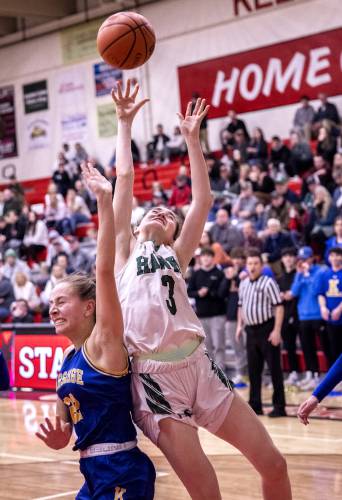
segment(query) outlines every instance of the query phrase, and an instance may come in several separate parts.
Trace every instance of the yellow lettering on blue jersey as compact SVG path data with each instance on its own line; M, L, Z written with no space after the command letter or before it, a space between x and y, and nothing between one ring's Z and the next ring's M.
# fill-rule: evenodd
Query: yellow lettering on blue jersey
M114 494L115 492L114 500L124 500L124 494L127 490L124 488L117 486L115 489Z
M70 383L74 383L80 385L84 385L83 378L83 370L74 368L67 371L59 373L57 379L57 389L61 387L63 384Z
M339 279L337 278L331 278L333 279L329 279L329 287L326 293L326 296L329 297L342 297L342 292L339 291L339 286L338 288L339 283Z

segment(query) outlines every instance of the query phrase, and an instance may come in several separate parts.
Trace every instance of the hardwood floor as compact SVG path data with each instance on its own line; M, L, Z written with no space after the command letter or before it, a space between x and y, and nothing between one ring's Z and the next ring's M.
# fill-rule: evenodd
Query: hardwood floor
M56 452L47 448L33 435L44 416L54 416L54 394L45 394L37 400L29 400L30 395L23 396L28 399L17 399L15 395L9 399L0 399L0 500L46 500L59 499L70 500L74 498L82 482L82 478L78 468L77 454L69 449ZM293 498L297 500L336 500L342 498L342 421L311 420L309 426L305 427L292 417L271 420L266 417L260 417L277 445L286 456L293 490ZM204 449L217 472L223 499L248 500L261 499L260 486L257 474L247 461L232 447L200 429L200 438ZM140 446L154 461L158 474L156 486L156 500L184 500L189 498L182 485L159 450L144 437L140 435ZM332 405L342 407L342 396L327 401ZM293 394L294 402L305 398L306 394ZM265 399L266 403L269 397L266 390Z

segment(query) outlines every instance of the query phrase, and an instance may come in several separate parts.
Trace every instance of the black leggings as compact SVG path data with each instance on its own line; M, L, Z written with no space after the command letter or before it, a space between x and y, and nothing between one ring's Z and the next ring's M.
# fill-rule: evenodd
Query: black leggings
M317 333L319 336L322 348L327 360L328 366L330 367L332 363L332 358L330 350L329 341L324 328L324 323L320 320L305 320L300 322L300 339L306 366L306 370L310 371L313 373L319 373L319 366L317 354L316 335Z

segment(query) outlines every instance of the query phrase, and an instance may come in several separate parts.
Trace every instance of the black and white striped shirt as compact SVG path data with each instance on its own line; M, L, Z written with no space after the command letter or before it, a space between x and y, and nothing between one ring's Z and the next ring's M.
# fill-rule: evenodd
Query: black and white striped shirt
M273 279L267 276L262 275L252 282L249 277L241 281L239 288L239 300L238 304L242 309L242 316L246 325L259 325L271 319L274 315L273 308L278 305L282 305L279 286Z

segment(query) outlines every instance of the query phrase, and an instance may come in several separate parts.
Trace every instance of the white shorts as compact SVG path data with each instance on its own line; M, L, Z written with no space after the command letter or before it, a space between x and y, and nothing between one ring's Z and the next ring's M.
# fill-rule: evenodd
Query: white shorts
M132 373L133 419L137 425L152 442L157 445L160 430L159 421L165 418L172 418L196 428L200 426L214 433L219 429L225 419L233 399L233 389L232 385L223 372L209 357L202 343L191 355L181 361L169 362L133 358L132 365Z

